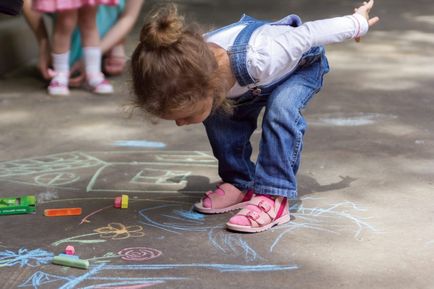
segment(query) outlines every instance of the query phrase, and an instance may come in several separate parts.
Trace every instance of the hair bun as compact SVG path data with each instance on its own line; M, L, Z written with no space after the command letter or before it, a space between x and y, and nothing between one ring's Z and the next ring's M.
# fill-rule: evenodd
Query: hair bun
M150 17L147 23L143 27L140 34L140 42L150 48L154 48L167 47L179 41L181 37L184 30L184 18L178 14L177 8L173 3L159 10Z

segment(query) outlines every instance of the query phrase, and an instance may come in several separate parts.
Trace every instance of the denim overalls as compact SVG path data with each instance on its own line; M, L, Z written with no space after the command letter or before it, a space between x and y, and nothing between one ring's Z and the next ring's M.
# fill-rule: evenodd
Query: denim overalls
M239 22L213 32L215 33L242 23L248 24L238 35L233 45L228 51L233 72L239 84L248 87L249 91L238 97L234 98L235 106L233 114L216 111L207 118L204 123L213 152L219 163L219 174L223 182L230 183L243 190L252 189L258 194L267 194L283 196L293 199L297 198L297 187L296 174L300 164L304 133L306 129L306 123L300 110L304 108L313 95L320 90L323 80L323 75L329 71L329 66L322 47L314 47L304 54L296 69L287 76L275 83L264 86L255 86L255 80L251 78L247 70L246 63L247 46L250 38L255 29L266 23L244 15ZM259 154L255 164L251 159L252 149L250 138L257 127L257 121L260 111L265 107L262 123L262 133L259 148ZM270 25L287 25L298 26L300 22L297 16L292 15Z

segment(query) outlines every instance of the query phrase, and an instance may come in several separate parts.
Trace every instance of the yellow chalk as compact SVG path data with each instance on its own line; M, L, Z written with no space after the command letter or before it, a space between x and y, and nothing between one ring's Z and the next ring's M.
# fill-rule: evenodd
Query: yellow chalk
M128 202L129 198L128 195L122 195L121 200L121 209L127 209L128 207Z

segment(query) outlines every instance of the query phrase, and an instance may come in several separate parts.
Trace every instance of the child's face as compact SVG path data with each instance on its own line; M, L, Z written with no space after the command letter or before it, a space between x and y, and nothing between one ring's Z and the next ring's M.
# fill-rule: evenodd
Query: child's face
M184 109L175 110L162 116L163 119L168 120L174 120L178 126L194 124L203 122L210 114L212 109L213 99L212 97L208 97L203 99Z

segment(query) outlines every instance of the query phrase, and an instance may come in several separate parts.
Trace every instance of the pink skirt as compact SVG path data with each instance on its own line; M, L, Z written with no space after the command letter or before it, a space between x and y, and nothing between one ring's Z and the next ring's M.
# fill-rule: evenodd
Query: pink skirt
M85 5L108 5L113 6L118 5L118 0L33 0L33 9L42 12L56 12L66 10L77 9Z

